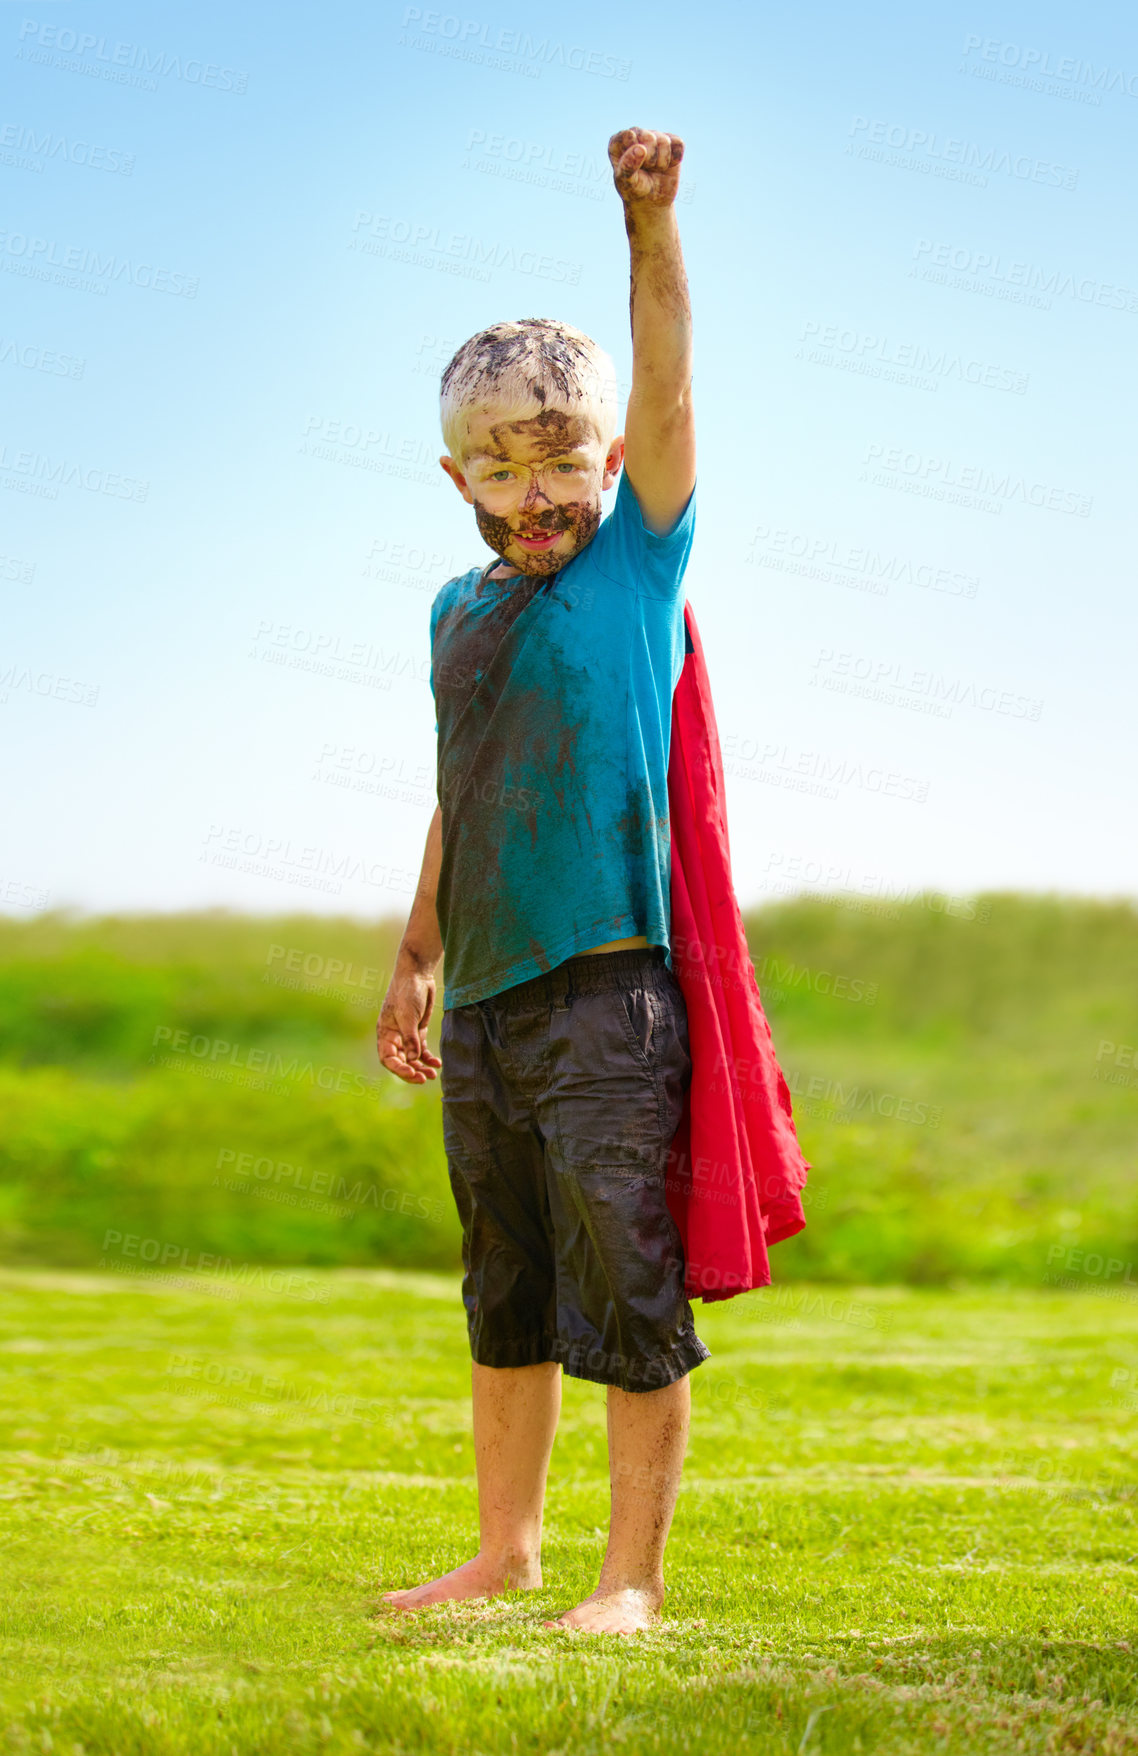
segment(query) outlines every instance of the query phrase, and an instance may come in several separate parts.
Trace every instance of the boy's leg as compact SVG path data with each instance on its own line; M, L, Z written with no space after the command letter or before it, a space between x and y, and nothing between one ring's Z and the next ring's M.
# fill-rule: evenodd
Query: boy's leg
M571 1002L552 1015L550 1076L542 1118L550 1143L550 1197L559 1247L559 1350L566 1333L573 1338L562 1354L566 1373L608 1385L611 1516L609 1539L597 1589L551 1625L625 1634L655 1623L664 1594L663 1557L678 1492L690 1421L690 1373L709 1353L696 1334L685 1290L682 1240L665 1200L667 1159L692 1073L686 1011L679 984L656 950L626 950L570 960Z
M382 1594L395 1609L418 1610L444 1601L492 1595L508 1589L529 1589L541 1587L540 1545L546 1477L560 1409L562 1368L553 1362L518 1368L489 1368L472 1361L473 1418L479 1502L480 1541L477 1555L453 1571L415 1588Z
M471 1561L421 1586L382 1594L393 1607L412 1611L445 1601L541 1586L540 1551L544 1490L561 1403L561 1368L548 1346L555 1329L555 1275L546 1203L542 1142L531 1126L526 1091L527 1047L532 1030L540 1049L548 1033L548 1003L527 1005L532 983L509 992L501 1004L473 1005L445 1012L441 1032L443 1129L451 1182L463 1227L464 1295L472 1350L473 1423L479 1498L479 1549Z
M587 1599L546 1626L576 1627L592 1632L628 1633L652 1625L664 1598L663 1557L677 1498L690 1421L690 1379L687 1375L653 1392L631 1394L611 1385L607 1391L611 1510L609 1538L597 1588Z

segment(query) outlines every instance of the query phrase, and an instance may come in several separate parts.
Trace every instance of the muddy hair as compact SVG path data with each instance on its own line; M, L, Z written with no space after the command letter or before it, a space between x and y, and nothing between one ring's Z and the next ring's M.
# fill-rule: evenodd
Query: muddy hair
M516 412L519 419L529 418L551 407L590 418L606 450L617 430L618 409L616 369L609 355L583 332L559 320L534 318L498 323L472 336L459 348L446 367L441 378L440 412L444 441L451 456L461 457L464 412L478 405L498 404Z

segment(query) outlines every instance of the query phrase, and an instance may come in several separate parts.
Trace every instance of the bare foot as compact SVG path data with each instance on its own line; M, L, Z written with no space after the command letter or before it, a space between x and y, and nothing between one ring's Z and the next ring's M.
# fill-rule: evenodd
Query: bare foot
M539 1589L543 1583L539 1562L491 1560L477 1556L441 1577L417 1587L382 1593L383 1599L394 1608L406 1611L417 1611L443 1602L486 1597L514 1589Z
M578 1605L553 1621L545 1621L542 1625L552 1628L576 1628L586 1632L628 1634L652 1627L659 1621L659 1608L664 1596L662 1588L598 1589Z

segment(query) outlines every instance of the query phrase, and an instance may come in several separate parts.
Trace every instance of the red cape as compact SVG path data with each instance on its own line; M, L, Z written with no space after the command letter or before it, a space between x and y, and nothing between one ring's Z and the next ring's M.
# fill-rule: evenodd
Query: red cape
M806 1227L801 1195L810 1168L798 1144L787 1083L776 1060L731 875L722 756L701 640L689 602L685 607L687 654L673 700L668 782L671 829L672 962L686 1002L693 1068L691 1083L669 1158L666 1198L684 1243L687 1295L710 1301L771 1284L768 1248Z

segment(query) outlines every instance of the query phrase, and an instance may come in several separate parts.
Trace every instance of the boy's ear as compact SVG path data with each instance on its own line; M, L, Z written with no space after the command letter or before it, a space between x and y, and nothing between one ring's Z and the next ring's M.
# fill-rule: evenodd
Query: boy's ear
M459 466L451 456L445 455L439 458L440 465L453 482L465 501L469 504L474 504L473 495Z
M623 462L624 452L624 435L620 434L613 439L606 455L602 480L602 490L608 490L617 479Z

